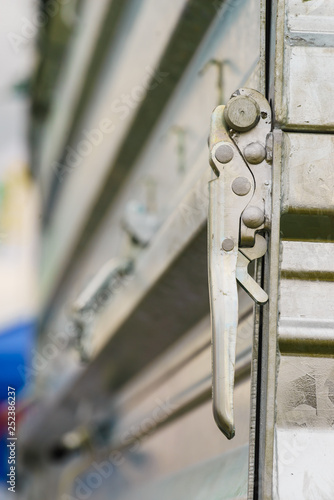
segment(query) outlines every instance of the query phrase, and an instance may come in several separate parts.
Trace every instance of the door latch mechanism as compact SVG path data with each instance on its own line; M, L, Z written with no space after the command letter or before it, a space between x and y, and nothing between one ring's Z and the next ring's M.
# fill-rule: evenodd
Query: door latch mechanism
M248 272L248 266L250 262L263 256L267 250L267 242L262 233L269 228L271 177L271 108L264 96L255 90L243 88L234 93L226 106L219 106L213 111L209 141L210 155L210 163L214 176L209 185L210 202L209 207L208 240L209 262L209 280L213 349L213 411L217 425L229 439L233 438L235 433L233 402L236 343L238 320L238 300L237 281L257 304L265 304L269 297Z

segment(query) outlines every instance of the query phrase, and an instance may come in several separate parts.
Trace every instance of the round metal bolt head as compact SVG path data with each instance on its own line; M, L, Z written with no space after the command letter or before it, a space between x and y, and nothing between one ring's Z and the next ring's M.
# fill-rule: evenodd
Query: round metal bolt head
M247 145L244 150L244 155L246 160L251 164L258 164L262 162L265 158L266 156L266 152L265 148L261 144L257 142L254 142Z
M239 177L235 179L234 180L232 184L232 189L235 194L239 196L244 196L248 194L251 188L251 184L247 178L243 177Z
M222 244L222 249L227 252L233 250L234 246L234 241L232 239L228 238L225 238Z
M231 99L227 104L224 111L224 117L229 127L236 131L243 132L247 131L251 129L258 123L260 116L260 109L258 105L255 100L250 97L242 96L238 96Z
M234 155L234 152L232 147L228 144L222 144L216 149L215 154L216 159L221 163L225 164L231 161Z
M242 215L242 220L247 227L250 228L254 229L259 227L260 226L264 223L264 213L260 208L251 206L245 209Z

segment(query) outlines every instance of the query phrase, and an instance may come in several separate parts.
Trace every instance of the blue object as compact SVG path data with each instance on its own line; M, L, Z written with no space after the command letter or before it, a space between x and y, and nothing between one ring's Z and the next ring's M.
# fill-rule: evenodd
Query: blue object
M16 429L18 422L18 416L19 404L23 390L27 389L27 382L31 382L31 377L27 380L26 373L32 372L31 365L35 340L36 326L34 322L25 322L16 324L0 332L0 409L1 413L0 418L0 482L6 483L7 479L8 465L8 458L7 439L8 435L7 422L8 386L15 388L16 398Z
M32 354L35 342L35 334L36 328L33 322L17 324L0 333L0 401L7 400L8 394L8 386L15 387L17 397L24 387L26 382L26 372L31 366Z

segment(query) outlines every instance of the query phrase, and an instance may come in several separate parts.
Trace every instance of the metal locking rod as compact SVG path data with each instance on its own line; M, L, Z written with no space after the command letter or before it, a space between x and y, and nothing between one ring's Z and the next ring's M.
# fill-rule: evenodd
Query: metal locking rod
M210 136L210 161L215 177L209 184L209 192L210 198L208 228L209 280L213 349L213 411L217 425L230 440L235 434L233 403L235 360L238 319L238 300L237 281L258 304L265 304L269 297L248 273L248 266L251 261L263 256L267 249L266 239L257 232L269 228L269 208L271 177L271 170L267 145L271 127L271 109L265 98L255 90L247 89L239 89L232 97L226 106L219 106L213 111Z

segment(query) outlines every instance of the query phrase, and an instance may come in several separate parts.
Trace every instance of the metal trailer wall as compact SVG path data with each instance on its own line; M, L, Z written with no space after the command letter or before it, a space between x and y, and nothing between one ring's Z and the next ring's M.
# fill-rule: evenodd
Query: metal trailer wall
M260 460L263 466L259 477L259 498L332 498L334 490L333 470L333 331L334 306L333 281L333 179L331 153L333 141L334 110L327 105L334 91L332 78L334 50L333 24L334 6L329 2L316 1L300 3L295 0L283 0L273 4L271 32L271 71L269 86L275 114L275 136L272 225L270 249L270 303L264 317L263 370L261 375L263 399L260 403Z
M92 360L86 367L79 367L72 349L59 349L59 354L39 375L40 394L49 394L42 412L28 422L22 432L25 454L32 470L28 498L60 499L62 494L84 495L85 485L74 481L78 473L84 484L95 469L86 471L88 464L104 462L114 449L121 451L120 466L112 462L113 472L97 489L90 487L92 498L123 498L129 489L136 488L134 497L139 499L139 486L189 467L189 478L180 480L178 491L192 486L199 499L224 488L226 498L246 496L247 478L250 390L249 385L252 327L252 304L241 289L241 318L237 368L239 380L236 392L236 414L240 429L234 441L228 442L215 427L211 413L211 377L209 312L206 253L207 183L210 178L207 157L208 125L212 109L242 85L263 90L263 64L260 59L260 3L255 0L242 0L232 3L175 0L158 2L146 1L80 3L80 22L73 31L64 51L66 55L53 92L54 98L40 139L35 147L35 171L40 181L44 201L45 225L43 240L41 353L52 341L52 336L66 331L68 307L91 277L111 257L135 257L133 277L117 294L97 319L92 337ZM156 221L156 230L146 248L134 247L123 226L124 215L130 203L135 201L146 208ZM91 434L92 444L71 461L55 462L49 459L69 432L84 427ZM207 461L206 469L212 471L212 483L194 484L194 478L207 473L198 464ZM99 442L97 429L110 426L109 437ZM92 80L91 69L94 59L100 60L98 71ZM93 143L88 154L82 141L90 138ZM232 459L220 454L228 452L238 466L233 472ZM105 128L102 140L96 131L102 124ZM220 475L220 467L226 468L226 480ZM131 104L122 104L129 94ZM165 488L159 486L159 499ZM117 14L117 25L110 24Z
M334 490L330 472L333 461L329 446L333 419L332 372L333 300L332 286L333 270L333 192L330 157L332 147L333 113L327 101L333 90L333 7L325 0L262 2L258 0L241 0L209 3L198 0L152 1L104 1L96 5L87 0L78 4L80 20L63 51L65 56L53 92L54 97L46 122L36 119L36 129L44 131L35 145L35 171L40 180L44 201L41 355L52 345L61 346L45 369L37 370L42 410L25 422L21 437L24 464L28 474L25 499L87 498L104 499L256 498L261 499L331 498ZM270 297L269 305L256 312L253 338L253 302L239 289L239 318L235 388L236 437L230 442L216 429L211 412L211 372L206 230L208 203L207 184L211 177L206 146L211 111L239 87L250 87L268 95L274 111L274 145L271 236L269 252L257 271ZM104 263L113 257L134 260L133 272L96 318L90 331L90 363L81 365L71 343L55 342L71 335L68 308ZM35 103L36 110L48 75L54 75L46 59L40 70ZM56 17L46 40L62 20ZM137 241L146 234L148 244L140 246Z

